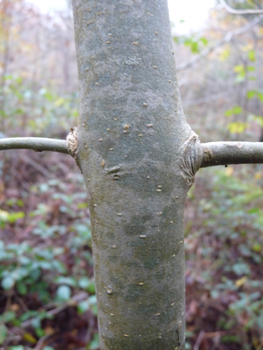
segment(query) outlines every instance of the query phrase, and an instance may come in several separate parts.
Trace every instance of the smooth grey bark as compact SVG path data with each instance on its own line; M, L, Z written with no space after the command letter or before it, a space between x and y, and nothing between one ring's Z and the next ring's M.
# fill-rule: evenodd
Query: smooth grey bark
M167 5L166 0L73 0L76 43L80 88L80 119L78 131L73 128L66 141L62 141L61 149L73 156L82 170L86 182L91 218L100 340L101 350L181 350L185 348L183 214L186 195L200 166L204 167L213 165L239 163L262 162L262 143L214 143L200 144L197 136L187 124L182 110L180 96L177 84ZM9 144L10 148L28 148L42 151L46 145L39 147L41 139L36 142L19 142L13 147L14 140ZM54 145L47 150L59 150Z
M21 149L31 149L39 152L46 151L50 151L62 153L69 153L66 140L62 140L46 138L30 137L17 137L13 138L1 138L0 141L0 151L2 150Z
M188 168L193 157L199 158L195 151L191 152L191 145L198 143L196 137L187 123L183 113L177 84L167 4L166 0L73 0L77 57L80 86L80 117L78 145L79 162L86 182L91 216L95 275L101 350L165 350L184 349L185 327L183 218L184 204L195 166Z
M263 164L263 143L258 142L237 142L221 141L219 142L211 142L198 144L199 142L192 144L191 147L197 147L197 150L193 151L199 155L199 164L201 161L201 167L237 164ZM72 147L69 146L69 137L72 133L71 131L66 140L51 139L38 137L6 138L0 139L0 151L20 149L30 149L39 152L46 151L50 151L68 154L71 154L78 164L77 144ZM196 168L193 173L197 172ZM75 138L73 138L73 139L75 143Z
M263 143L259 142L216 142L202 143L201 146L203 152L203 156L202 160L201 167L205 167L221 165L236 164L254 164L263 163Z
M198 144L199 142L191 144L193 154L198 154L199 158L200 167L204 167L237 164L263 164L263 143L259 142L237 142L221 141L219 142L211 142ZM68 154L71 154L78 164L78 158L77 147L74 143L78 136L73 137L74 142L71 148L69 144L69 136L73 134L70 132L66 140L61 140L55 139L27 137L19 138L6 138L0 139L0 151L19 149L29 149L40 152L45 151L50 151ZM196 146L197 148L194 152L192 148ZM184 157L184 161L188 158ZM197 172L197 169L192 172Z

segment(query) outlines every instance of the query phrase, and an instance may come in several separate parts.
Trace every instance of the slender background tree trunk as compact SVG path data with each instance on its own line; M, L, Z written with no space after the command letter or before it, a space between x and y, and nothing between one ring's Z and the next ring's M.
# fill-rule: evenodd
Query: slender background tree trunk
M195 170L190 160L194 156L198 164L198 155L192 147L198 140L184 119L177 83L167 4L166 0L101 0L97 1L73 0L77 57L80 85L80 121L78 134L79 144L78 148L80 163L86 182L91 215L100 337L101 349L129 350L184 349L184 312L185 308L184 293L184 268L183 215L185 198Z

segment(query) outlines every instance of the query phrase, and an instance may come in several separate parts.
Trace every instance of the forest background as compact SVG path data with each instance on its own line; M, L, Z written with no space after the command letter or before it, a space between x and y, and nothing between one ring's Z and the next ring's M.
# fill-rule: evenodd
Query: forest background
M89 224L88 205L82 176L73 159L65 155L52 153L39 154L31 150L1 152L0 157L0 350L99 350L96 317L96 300L92 267L91 234L87 228ZM200 350L263 350L263 165L240 165L199 170L187 200L185 215L187 349ZM203 142L222 140L262 141L263 115L263 19L262 15L231 15L218 3L210 10L208 24L201 30L182 35L173 29L174 48L177 52L178 79L185 113L190 124ZM0 0L0 137L35 136L65 138L70 128L77 124L78 112L78 86L72 15L69 10L48 14L42 13L33 5L25 0ZM263 3L255 0L234 1L228 3L238 9L260 9Z

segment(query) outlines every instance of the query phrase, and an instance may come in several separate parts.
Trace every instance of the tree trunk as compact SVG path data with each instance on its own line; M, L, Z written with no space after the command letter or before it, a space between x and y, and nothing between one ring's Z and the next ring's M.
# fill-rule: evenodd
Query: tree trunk
M78 153L80 165L84 175L87 188L92 227L93 248L101 350L165 350L184 349L185 328L183 215L185 198L195 172L201 164L201 151L197 137L186 122L182 109L177 83L167 4L167 0L73 0L80 93L80 118L78 132Z
M0 150L27 148L39 151L45 150L67 153L74 157L83 173L87 188L91 216L96 288L101 350L181 350L185 348L183 215L185 198L198 168L218 165L252 163L263 163L263 144L246 142L213 142L200 144L197 136L185 121L177 84L167 5L166 0L73 0L76 42L80 87L80 120L78 129L72 128L66 141L40 138L4 138L0 140Z

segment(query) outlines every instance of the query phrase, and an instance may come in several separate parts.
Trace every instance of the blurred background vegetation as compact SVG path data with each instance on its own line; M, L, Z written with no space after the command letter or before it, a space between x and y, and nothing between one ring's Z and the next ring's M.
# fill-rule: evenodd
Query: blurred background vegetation
M96 318L96 299L94 285L88 205L82 176L72 159L66 155L46 153L40 154L25 150L1 152L0 157L0 350L78 350L99 349ZM185 216L187 349L200 350L263 350L263 166L259 165L204 169L198 172L195 183L188 196ZM182 36L173 31L179 82L185 113L190 124L202 141L233 140L262 141L263 113L263 20L257 15L238 16L227 13L218 3L211 9L206 27ZM0 137L29 136L65 138L70 128L78 123L78 92L72 17L70 9L50 14L42 13L33 5L25 0L0 0ZM254 9L263 7L263 2L254 0L228 1L233 7Z

